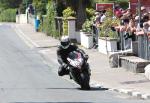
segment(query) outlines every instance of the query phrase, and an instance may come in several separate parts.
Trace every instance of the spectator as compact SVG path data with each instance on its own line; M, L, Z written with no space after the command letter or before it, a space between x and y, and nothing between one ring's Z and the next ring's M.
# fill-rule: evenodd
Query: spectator
M141 6L141 12L142 18L146 12L147 13L148 13L145 7L146 6Z
M148 22L149 21L149 17L148 13L144 13L146 14L143 14L142 20L144 21L142 22Z
M95 12L95 19L92 27L93 31L93 37L94 43L93 48L95 48L95 50L98 46L98 38L99 28L101 15L100 12Z
M16 15L19 15L19 10L17 8L16 12Z
M124 47L120 49L127 49L131 48L131 41L135 41L136 40L136 36L135 34L139 35L148 34L150 40L150 12L146 10L146 9L143 5L141 8L141 19L136 15L131 13L130 8L127 9L123 11L124 10L120 11L122 10L119 11L120 7L118 6L116 6L115 9L115 16L120 19L121 23L120 23L121 25L117 27L114 28L119 31L119 36L121 40L120 44L121 42L122 43L121 45L125 46ZM121 14L122 12L122 16ZM140 25L139 23L140 21Z
M122 22L121 23L122 26L120 28L120 34L121 36L119 37L122 37L122 42L121 40L123 47L122 49L126 49L124 50L129 49L131 49L132 40L136 40L135 39L134 31L136 30L135 27L134 19L133 18L129 11L126 11L121 18Z
M150 25L150 19L147 23ZM148 29L150 32L150 27Z
M18 8L16 11L16 23L19 23L20 21L20 14L19 16L20 13Z
M101 20L100 18L100 23L103 23L106 17L106 10L103 10L102 13Z
M95 17L94 24L95 26L99 26L100 24L100 19L101 17L99 12L95 12Z
M135 26L136 28L139 22L139 16L136 16L134 19Z
M125 10L123 14L123 16L125 16L129 17L130 14L131 16L131 12L130 8L129 8Z
M144 22L143 25L143 29L144 33L148 34L146 33L150 32L149 28L150 30L150 26L148 22Z
M130 33L129 38L133 39L131 40L134 41L136 40L135 30L136 32L136 26L135 19L133 17L131 20L130 18L128 29L129 27L129 31Z
M116 17L119 18L122 16L122 9L118 6L116 6L114 12Z

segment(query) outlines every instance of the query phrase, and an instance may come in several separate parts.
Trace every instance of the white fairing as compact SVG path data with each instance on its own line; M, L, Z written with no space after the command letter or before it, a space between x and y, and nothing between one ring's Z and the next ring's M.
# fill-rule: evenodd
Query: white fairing
M78 55L78 57L74 59L70 59L69 56L67 59L70 65L77 68L81 69L81 68L83 64L83 59L81 55L81 53L76 54Z

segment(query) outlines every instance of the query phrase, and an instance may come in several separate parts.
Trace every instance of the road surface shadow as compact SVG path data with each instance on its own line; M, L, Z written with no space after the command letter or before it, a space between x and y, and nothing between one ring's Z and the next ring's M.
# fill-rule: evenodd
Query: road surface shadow
M89 91L103 91L110 90L108 88L96 87L91 87L91 89L89 90L84 90L80 88L45 88L48 89L54 89L55 90L56 89L61 90L59 89L64 90L76 90Z
M145 79L141 80L133 81L131 81L119 82L122 84L137 84L142 83L146 83L150 82L149 80Z
M103 91L110 90L108 88L96 87L91 87L91 89L89 90L82 90L85 91ZM79 88L77 89L81 90L83 89Z
M94 103L92 102L10 102L13 103Z
M55 89L53 90L58 89L58 90L62 89L63 91L63 89L70 90L76 90L76 88L67 88L63 87L65 88L61 88L57 87L59 88L45 88L48 89Z

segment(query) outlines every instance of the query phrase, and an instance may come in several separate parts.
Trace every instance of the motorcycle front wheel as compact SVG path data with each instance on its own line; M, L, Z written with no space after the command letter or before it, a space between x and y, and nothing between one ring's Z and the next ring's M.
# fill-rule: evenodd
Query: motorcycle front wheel
M90 78L89 74L85 72L86 73L81 73L80 77L81 75L81 79L80 84L82 90L90 90L90 85L89 84Z
M89 81L90 83L90 75L87 71L83 71L81 74L78 70L77 72L77 69L74 69L70 68L70 76L74 81L80 85L82 90L89 90L90 88Z

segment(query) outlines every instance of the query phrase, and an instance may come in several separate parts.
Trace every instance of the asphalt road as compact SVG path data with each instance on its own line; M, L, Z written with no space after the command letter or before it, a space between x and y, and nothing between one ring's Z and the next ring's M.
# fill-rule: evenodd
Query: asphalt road
M95 103L93 102L102 103L148 103L147 101L138 99L137 98L133 98L129 96L121 94L111 91L106 88L102 88L92 87L91 91L86 91L80 90L78 85L71 81L67 79L57 76L56 71L55 73L54 69L56 70L57 69L57 65L52 64L52 66L48 66L45 62L45 60L41 54L39 52L41 48L40 49L34 48L30 48L21 40L17 34L13 29L11 25L5 24L1 25L0 26L0 103L9 103L7 102L16 103L41 103L54 102L56 103L61 102L68 103L66 102L81 103Z

